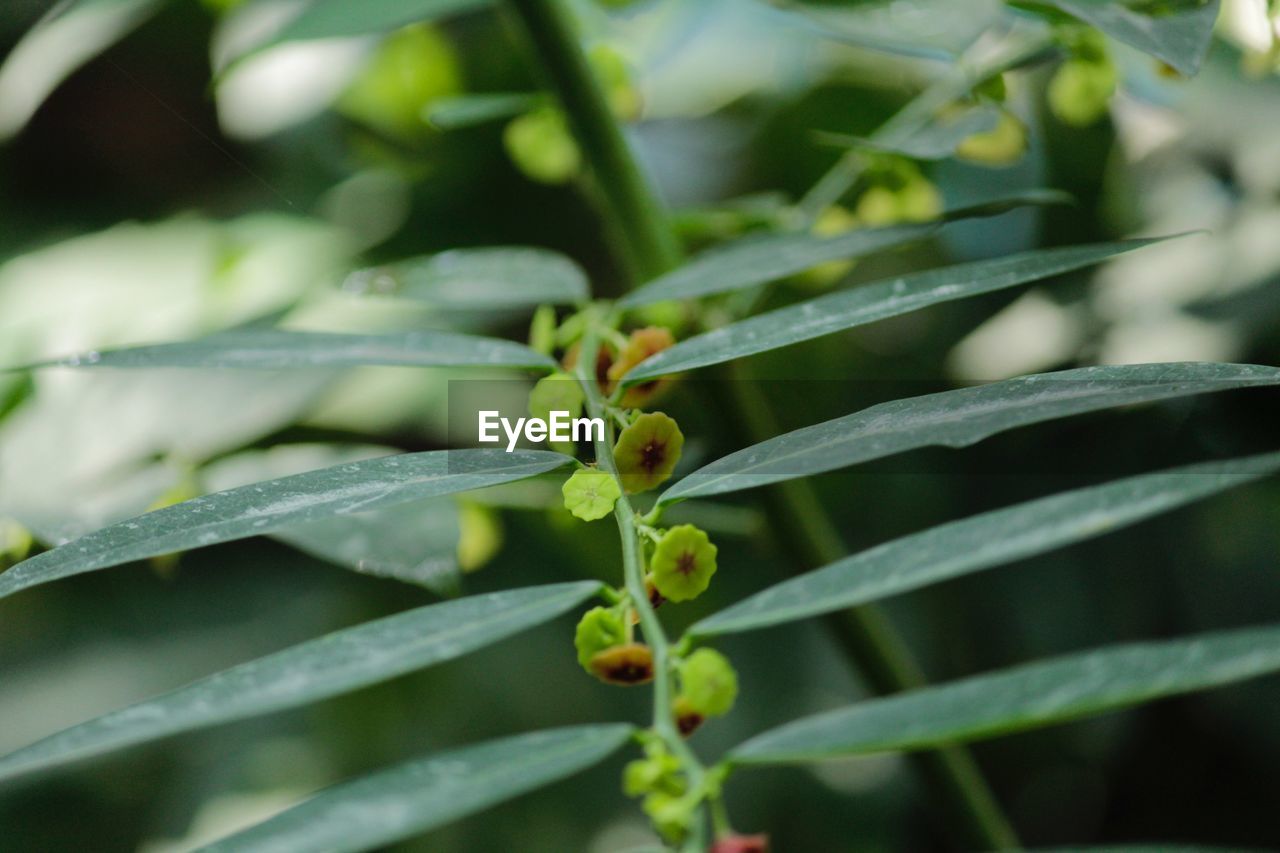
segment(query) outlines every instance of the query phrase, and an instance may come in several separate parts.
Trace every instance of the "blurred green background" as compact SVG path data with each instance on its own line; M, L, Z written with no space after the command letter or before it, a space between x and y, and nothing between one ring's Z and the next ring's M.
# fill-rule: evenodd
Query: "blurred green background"
M524 338L528 317L436 310L370 294L352 270L459 246L522 244L556 248L580 262L604 295L622 288L587 183L545 183L571 159L551 134L515 165L504 142L506 119L443 132L420 118L431 103L467 92L531 91L537 85L513 20L485 12L375 38L284 46L210 74L277 4L173 0L68 76L26 120L15 93L45 72L55 42L18 83L0 73L0 236L0 364L15 364L91 348L189 337L270 316L297 328L344 330L450 327ZM1229 2L1202 74L1173 80L1136 52L1113 45L1124 83L1105 117L1086 128L1063 125L1043 107L1050 61L1007 75L1008 107L1028 128L1026 155L998 169L942 159L925 171L949 201L1033 186L1064 188L1079 204L965 223L928 245L859 263L851 280L1037 246L1201 229L1206 233L1037 287L962 301L755 359L752 364L786 429L952 384L1091 363L1213 359L1276 364L1280 355L1280 83L1257 60L1268 52ZM0 605L0 752L208 673L344 626L431 601L442 577L475 591L621 573L612 525L575 526L535 488L409 509L407 552L358 574L270 539L226 545L41 587ZM576 667L570 616L464 659L331 701L120 753L0 790L0 850L179 850L270 813L320 786L441 747L571 722L645 718L649 695L596 684ZM0 376L0 549L24 527L51 543L185 495L372 453L442 447L450 371L364 368L347 374L130 371ZM866 134L1002 20L1001 3L896 2L884 26L934 53L915 57L869 51L740 0L652 0L615 12L580 3L585 37L626 60L618 97L635 99L632 139L696 249L718 233L713 210L773 209L804 193L838 155L813 130ZM1096 541L895 600L890 607L935 681L1115 641L1262 622L1276 613L1280 487L1253 486ZM1280 847L1280 684L1274 679L978 746L975 752L1028 846L1157 840ZM964 451L923 451L815 481L854 549L948 520L1117 475L1274 447L1280 394L1248 390L1016 430ZM728 800L742 828L770 831L777 850L951 850L936 803L902 758L890 755L803 769L752 770L734 778ZM641 814L618 790L621 756L602 767L403 846L408 849L609 853L651 839ZM733 714L698 733L694 746L709 758L765 727L860 696L864 688L819 623L726 639L744 691ZM667 617L680 624L781 579L785 569L756 494L713 507L722 570L713 593ZM662 403L691 437L688 455L708 460L740 446L689 382ZM8 55L49 4L9 0L0 14L0 55ZM770 296L782 302L812 286L797 281Z

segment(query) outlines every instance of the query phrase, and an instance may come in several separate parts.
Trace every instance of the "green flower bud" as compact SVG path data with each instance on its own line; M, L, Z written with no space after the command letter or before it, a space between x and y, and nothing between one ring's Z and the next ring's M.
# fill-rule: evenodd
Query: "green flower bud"
M900 219L907 222L926 222L938 218L943 210L943 201L940 193L934 184L923 177L918 177L905 184L898 192L898 208Z
M565 507L576 517L585 521L594 521L605 517L613 511L614 504L621 494L617 481L612 475L602 471L591 469L578 469L562 486Z
M469 501L460 501L458 507L459 538L456 550L458 565L463 572L471 572L477 570L490 561L501 548L503 540L503 530L498 516L491 508Z
M656 792L677 796L684 794L687 788L684 778L679 774L680 766L679 760L668 752L662 744L655 743L646 747L647 757L630 762L625 766L623 776L623 786L626 796L637 797Z
M624 489L628 494L640 492L654 488L670 477L680 457L684 439L676 422L663 412L643 413L621 432L614 448L614 455Z
M706 533L692 525L686 524L669 529L658 543L650 563L653 584L663 597L675 602L687 601L696 597L706 589L717 568L716 561L717 548L710 541Z
M554 307L549 305L541 305L536 309L531 322L529 334L529 347L545 355L551 355L555 349L556 327L556 313Z
M591 667L591 660L608 649L626 643L626 630L621 617L613 610L603 607L595 607L585 613L576 628L574 641L579 663L588 672L595 674Z
M567 127L563 113L554 107L543 107L531 111L511 121L504 130L503 141L508 154L516 166L531 180L551 185L567 183L578 174L581 164L581 155L577 145Z
M396 31L380 44L368 62L337 103L338 110L346 116L396 138L412 138L425 136L432 132L422 117L429 103L437 98L457 93L461 87L457 58L448 40L435 28L422 24L415 24Z
M1027 132L1023 123L1007 110L1003 110L993 130L973 134L962 141L956 148L956 155L961 158L978 164L990 166L1007 166L1019 160L1027 148Z
M551 411L566 411L572 419L581 415L585 396L579 381L567 372L558 371L540 379L531 391L528 407L529 412L532 416L549 421Z
M684 796L675 796L657 791L646 797L642 806L658 833L670 842L676 843L687 834L698 799Z
M680 696L694 712L707 716L721 716L732 708L738 692L738 676L726 657L713 649L703 648L695 651L679 665Z
M1062 123L1077 127L1083 127L1092 124L1105 115L1117 84L1116 70L1109 60L1095 61L1073 59L1065 62L1059 67L1050 81L1047 92L1048 103L1053 113Z
M871 227L883 227L897 222L899 214L897 197L893 191L884 186L872 186L863 192L859 198L855 212L856 218L863 223Z

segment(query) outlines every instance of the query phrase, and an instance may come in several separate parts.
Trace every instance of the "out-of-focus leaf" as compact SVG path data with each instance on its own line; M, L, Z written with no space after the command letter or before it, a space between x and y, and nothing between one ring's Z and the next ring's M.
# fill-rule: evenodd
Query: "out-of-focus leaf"
M729 761L739 764L804 762L873 752L920 749L981 739L1084 717L1169 696L1211 688L1280 671L1280 627L1270 626L1206 634L1172 641L1128 644L1070 655L870 701L796 721L759 735L731 751Z
M1233 460L1196 464L1058 494L945 524L874 547L799 577L777 584L690 627L689 632L700 637L753 630L859 605L1036 555L1109 532L1280 471L1280 452Z
M300 524L526 478L567 464L571 458L551 451L514 451L479 449L413 453L351 463L220 492L187 501L104 528L25 561L0 574L0 598L42 583L153 556L271 533L292 524Z
M672 374L782 347L925 308L932 305L986 293L1066 273L1160 241L1147 239L1038 250L904 275L823 296L733 323L681 342L641 362L626 375L622 383L627 386Z
M1082 413L1197 394L1280 384L1280 368L1254 365L1185 362L1090 367L1022 377L879 404L865 410L781 435L718 459L678 481L660 497L661 503L730 492L829 471L925 446L965 447L1005 430Z
M232 853L236 851L290 851L294 853L342 853L380 847L416 835L569 776L602 761L625 744L635 730L628 724L603 724L552 729L482 743L411 761L334 787L261 824L202 848L202 853Z
M599 582L583 581L512 590L426 606L342 630L229 669L163 695L77 725L0 758L0 780L188 731L305 705L371 685L469 653L561 615L599 592Z
M778 14L788 14L792 20L825 37L866 49L909 56L939 59L952 59L970 45L987 29L998 21L1002 11L998 0L973 0L960 4L947 0L873 0L836 6L787 2L772 0Z
M0 67L0 141L10 138L21 130L53 91L76 70L132 31L158 11L165 0L72 0L56 4L22 39L10 52Z
M460 529L458 508L451 497L436 497L368 512L355 513L283 528L271 536L315 557L372 576L390 578L423 586L440 595L457 595L461 573L456 560ZM260 481L395 453L394 448L366 445L297 444L243 452L214 462L201 471L201 480L208 491L222 491Z
M346 287L359 291L389 295L422 302L445 309L502 309L551 304L573 304L586 301L590 295L587 277L578 265L564 255L545 249L525 247L494 247L453 250L360 271L349 277Z
M942 223L925 223L868 229L858 229L834 236L822 236L809 233L783 233L743 238L703 254L676 270L650 282L618 300L620 306L630 308L671 300L696 298L748 288L802 272L828 262L853 258L924 239L937 231ZM991 199L985 202L947 211L943 220L957 220L971 217L997 215L1022 205L1058 204L1069 198L1058 191L1032 190Z
M1047 5L1071 15L1096 27L1114 38L1162 60L1183 74L1190 76L1197 73L1210 43L1219 8L1219 0L1149 0L1143 3L1125 2L1118 0L1038 0L1034 5Z
M883 141L874 136L866 138L834 133L819 133L819 141L844 148L863 149L894 153L920 160L936 160L951 157L960 143L973 134L987 132L994 128L1000 116L1000 109L988 104L981 104L961 111L954 115L935 116L932 121L917 132L898 140L890 138Z
M375 334L351 334L250 328L226 332L197 340L91 352L35 364L23 369L58 366L89 368L184 368L207 367L275 370L286 368L380 366L452 367L461 366L555 369L554 360L521 344L505 340L438 331L418 331Z
M514 116L540 105L543 101L538 95L530 93L485 93L438 98L428 104L424 117L432 126L445 131L468 127Z
M286 24L269 40L268 45L285 42L356 36L384 33L415 22L428 21L472 11L490 6L494 0L362 0L355 2L348 0L310 0L300 13Z

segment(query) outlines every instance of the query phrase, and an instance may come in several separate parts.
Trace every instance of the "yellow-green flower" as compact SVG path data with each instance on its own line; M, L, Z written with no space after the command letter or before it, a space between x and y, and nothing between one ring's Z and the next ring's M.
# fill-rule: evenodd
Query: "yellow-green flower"
M605 650L623 644L626 639L626 630L621 617L613 610L603 607L595 607L585 613L576 628L574 641L579 663L584 669L593 674L591 663L592 659Z
M669 329L657 325L632 331L625 346L608 369L607 376L611 383L622 379L627 372L651 356L675 344L674 337ZM621 405L626 408L637 408L648 402L661 391L667 380L657 379L635 385L627 390L621 400Z
M588 469L578 469L562 486L565 507L576 517L585 521L598 520L610 514L621 493L616 478L603 471Z
M563 184L574 178L580 170L581 156L579 149L568 129L563 113L554 107L541 107L512 120L504 130L503 141L508 154L517 167L530 179L547 184Z
M683 445L683 436L676 422L664 413L653 412L640 415L621 432L614 449L614 454L624 490L630 494L654 488L669 478L679 459Z
M650 563L653 584L664 598L677 602L693 599L705 590L716 570L717 547L711 543L706 533L692 525L686 524L669 529L658 543Z
M648 646L638 643L630 643L606 649L593 656L588 664L588 671L604 682L624 686L639 685L653 681L654 673L652 653Z
M1099 61L1076 59L1066 61L1057 70L1050 81L1047 91L1047 101L1054 115L1065 124L1078 127L1091 125L1106 114L1110 99L1116 90L1117 76L1115 66L1106 58Z
M734 704L738 691L738 676L726 657L713 649L703 648L693 652L679 666L680 693L678 701L682 701L695 713L707 716L719 716L728 712Z
M687 785L683 777L679 775L680 763L661 743L656 741L645 746L646 758L631 761L624 767L623 786L626 796L638 797L657 791L678 797L685 792Z
M581 415L584 401L584 394L579 381L568 373L558 371L540 379L531 390L528 407L529 412L533 417L549 420L552 411L567 412L570 418L575 418Z
M1007 166L1019 160L1027 148L1027 132L1023 123L1007 110L1002 110L995 126L992 130L974 134L962 141L956 148L957 157L976 163L989 166Z

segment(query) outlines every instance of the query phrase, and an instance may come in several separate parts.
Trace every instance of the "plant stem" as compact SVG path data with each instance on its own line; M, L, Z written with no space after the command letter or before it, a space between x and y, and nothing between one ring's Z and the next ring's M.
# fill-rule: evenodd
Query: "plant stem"
M624 240L621 252L628 267L640 275L638 283L676 268L682 256L655 194L643 177L584 55L561 0L509 0L525 26L597 179L610 217ZM984 848L1007 849L1019 847L1017 837L968 750L954 747L917 755L917 763L943 797L971 844ZM864 605L834 620L840 643L878 693L894 693L925 683L914 658L880 609ZM778 522L778 535L791 556L793 573L798 574L844 556L846 551L835 528L812 488L805 481L790 481L765 492ZM757 389L747 381L713 382L730 421L739 423L753 443L777 434L777 426ZM634 513L624 496L617 521L623 535L628 587L637 605L646 639L652 626L661 648L664 667L671 651L643 588L643 572L639 566ZM604 408L593 376L584 373L589 403ZM663 714L655 691L655 728L663 716L674 729L669 706ZM596 450L602 465L612 464L611 444ZM678 755L694 757L677 733ZM594 356L581 358L579 364L594 364ZM658 668L659 681L671 676ZM636 551L627 556L628 540Z
M599 190L611 212L624 264L639 284L678 265L681 255L673 233L667 224L665 212L638 165L581 48L569 13L560 0L510 0L537 52L540 64L557 94L577 140L593 170Z

